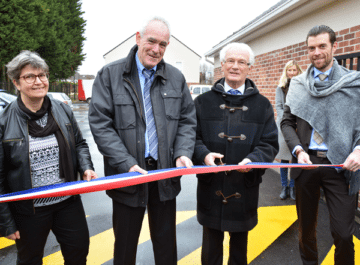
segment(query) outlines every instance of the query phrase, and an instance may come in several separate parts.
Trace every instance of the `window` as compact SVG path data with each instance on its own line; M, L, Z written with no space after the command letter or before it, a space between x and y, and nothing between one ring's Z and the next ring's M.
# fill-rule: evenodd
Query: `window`
M200 87L196 87L194 88L193 89L193 94L200 94Z
M210 87L203 87L202 92L203 93L207 92L211 90Z

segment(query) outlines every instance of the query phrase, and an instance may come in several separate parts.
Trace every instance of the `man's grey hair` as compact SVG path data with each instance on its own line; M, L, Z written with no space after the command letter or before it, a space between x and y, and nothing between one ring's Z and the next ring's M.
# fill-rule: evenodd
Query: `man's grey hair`
M253 65L255 62L255 58L254 54L252 50L248 45L244 43L240 43L234 42L235 43L231 43L222 48L222 49L220 52L220 60L221 62L225 62L225 59L227 51L231 49L235 49L245 51L247 51L249 55L249 61L250 65Z
M139 31L141 37L143 37L144 33L145 33L146 29L150 23L150 22L157 21L162 22L167 28L169 32L169 39L171 35L170 27L169 23L163 18L158 16L155 16L150 18L146 20L145 20L140 30Z
M49 73L49 68L44 59L40 57L41 56L37 53L32 51L27 50L23 50L6 65L7 69L7 74L10 80L14 80L14 78L18 84L20 77L20 76L22 69L28 65L30 65L34 68L43 70L45 73Z

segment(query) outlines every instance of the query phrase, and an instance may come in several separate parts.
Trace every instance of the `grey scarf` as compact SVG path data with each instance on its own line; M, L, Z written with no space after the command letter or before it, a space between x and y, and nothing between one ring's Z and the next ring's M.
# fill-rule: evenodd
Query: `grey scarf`
M322 137L328 148L327 157L332 164L342 164L353 150L356 144L360 139L360 72L351 71L341 66L334 59L332 70L327 81L315 81L314 76L314 68L311 64L304 73L292 79L289 91L286 100L286 104L290 107L291 113L307 121ZM350 186L349 194L355 194L358 192L360 185L360 172L354 172L346 171L345 175Z

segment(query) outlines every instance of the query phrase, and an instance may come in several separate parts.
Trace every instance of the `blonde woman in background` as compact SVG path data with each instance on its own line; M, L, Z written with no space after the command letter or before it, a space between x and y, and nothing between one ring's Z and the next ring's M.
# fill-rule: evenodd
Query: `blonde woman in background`
M290 82L293 77L298 75L303 72L299 65L294 60L290 60L292 61L287 62L285 66L281 77L279 81L279 84L276 90L275 105L276 105L277 117L276 121L278 128L279 133L278 134L279 147L280 147L278 155L276 157L277 160L281 160L282 163L289 163L291 159L291 154L286 144L280 128L280 123L282 119L286 97L289 88ZM290 195L291 200L295 200L295 195L294 180L291 178L289 183L288 178L288 168L281 168L280 171L282 189L279 197L283 200L287 199Z

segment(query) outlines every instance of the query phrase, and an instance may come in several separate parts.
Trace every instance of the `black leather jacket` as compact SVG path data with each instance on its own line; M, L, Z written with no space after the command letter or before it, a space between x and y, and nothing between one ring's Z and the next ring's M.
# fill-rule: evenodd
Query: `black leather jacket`
M99 150L104 157L105 176L128 172L131 167L135 165L145 168L145 134L146 126L142 95L135 58L138 45L134 45L127 57L104 66L98 73L93 85L92 100L89 109L89 121L91 130ZM157 65L157 69L151 89L151 97L158 138L158 169L174 167L174 160L178 157L183 156L192 157L195 142L196 128L196 122L195 107L184 77L178 69L162 61ZM147 184L142 184L114 190L108 190L107 194L114 200L132 207L147 206L148 193ZM180 191L180 183L179 178L160 180L158 184L160 200L165 201L175 198Z
M20 110L17 101L13 101L4 111L0 113L0 194L3 194L30 189L32 188L32 181L30 172L29 151L28 120L28 116ZM78 171L82 177L85 170L89 169L93 170L93 166L88 146L85 139L83 137L75 119L74 115L69 106L57 100L52 100L52 107L51 112L55 120L58 124L66 140L70 144L75 175ZM0 203L0 236L7 236L17 231L11 212L22 213L20 214L31 215L35 213L35 209L32 200L21 201L8 203Z

